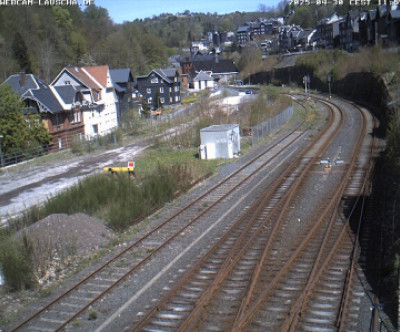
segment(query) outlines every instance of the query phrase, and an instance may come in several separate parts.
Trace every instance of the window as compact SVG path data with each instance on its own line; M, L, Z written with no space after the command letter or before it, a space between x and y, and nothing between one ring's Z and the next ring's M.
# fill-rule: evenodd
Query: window
M165 98L164 97L160 97L160 103L163 104L165 103Z
M160 87L160 93L164 93L164 87Z
M69 80L65 80L67 81L64 81L65 86L66 85L70 85L71 84Z
M147 101L148 101L148 104L151 104L152 102L152 97L149 97Z
M151 79L151 83L156 84L154 83L159 83L158 77L152 77Z
M146 91L147 94L151 94L151 88L147 88Z
M175 86L174 89L175 92L178 92L180 88L179 86Z

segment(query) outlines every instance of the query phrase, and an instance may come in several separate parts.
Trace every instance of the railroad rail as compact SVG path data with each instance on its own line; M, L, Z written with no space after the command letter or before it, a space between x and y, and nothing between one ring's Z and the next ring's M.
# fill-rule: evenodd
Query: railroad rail
M279 157L285 149L303 136L305 132L299 132L300 125L250 160L226 178L218 183L199 197L180 210L174 213L167 219L140 238L132 243L104 264L100 266L76 284L50 302L34 314L23 321L11 331L23 330L36 331L58 331L63 329L86 311L127 278L136 272L159 252L202 218L206 217L208 213L217 209L220 203L230 199L233 193L242 190L255 174L266 172L272 160Z
M349 221L354 215L357 205L366 194L368 177L371 167L373 144L366 134L368 124L366 111L353 105L360 115L361 129L353 148L348 154L351 158L347 166L339 170L334 190L319 201L320 207L311 214L304 227L299 227L295 243L288 243L284 236L293 226L294 212L289 208L299 203L298 195L305 192L305 183L312 183L311 175L317 160L327 149L343 124L343 113L335 104L319 101L329 106L334 114L340 114L341 120L336 122L336 126L300 157L292 168L287 171L235 224L173 288L167 295L134 326L133 331L192 330L238 330L283 331L331 329L345 330L352 327L351 301L363 292L353 283L354 263L358 254L357 241L350 228ZM370 151L366 156L358 153L366 149ZM357 221L362 220L361 213Z

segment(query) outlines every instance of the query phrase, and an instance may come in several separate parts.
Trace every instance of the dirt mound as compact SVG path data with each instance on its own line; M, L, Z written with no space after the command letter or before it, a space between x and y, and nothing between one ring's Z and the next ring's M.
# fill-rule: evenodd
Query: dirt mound
M79 252L79 255L92 253L100 247L107 244L113 235L113 231L106 226L102 221L94 218L82 213L72 215L62 214L53 214L43 219L24 229L24 231L28 236L34 245L38 245L41 249L56 249L60 251L59 254L76 254L73 252Z
M31 257L37 281L39 284L44 285L54 280L59 280L64 278L66 272L74 269L74 265L83 259L92 255L102 247L106 246L110 241L114 233L102 221L82 213L72 215L62 214L53 214L41 220L19 232L19 236L26 234L32 249Z

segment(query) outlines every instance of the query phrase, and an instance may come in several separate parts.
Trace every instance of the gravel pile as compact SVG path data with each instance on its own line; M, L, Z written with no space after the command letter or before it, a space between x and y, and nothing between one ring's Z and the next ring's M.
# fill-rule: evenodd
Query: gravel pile
M39 245L41 249L53 248L65 253L73 254L74 251L79 253L80 256L92 253L97 250L100 246L107 245L110 239L113 235L113 231L106 226L103 221L94 218L82 213L72 215L62 214L53 214L43 219L24 229L24 231L35 245Z

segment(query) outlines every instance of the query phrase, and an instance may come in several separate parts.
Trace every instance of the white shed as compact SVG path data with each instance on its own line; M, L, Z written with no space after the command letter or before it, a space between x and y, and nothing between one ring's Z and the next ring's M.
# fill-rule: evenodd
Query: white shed
M233 156L238 154L240 150L240 133L238 124L224 124L220 125L214 125L201 129L200 132L201 144L199 150L199 154L201 159L206 159L229 158L233 158Z

